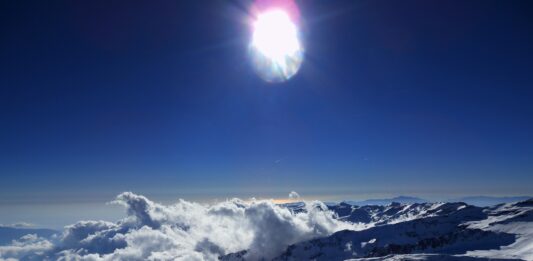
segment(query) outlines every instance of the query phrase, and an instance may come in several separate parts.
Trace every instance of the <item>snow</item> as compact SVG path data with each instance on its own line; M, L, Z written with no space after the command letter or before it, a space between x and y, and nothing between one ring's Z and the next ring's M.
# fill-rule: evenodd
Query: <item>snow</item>
M488 260L485 258L478 258L462 256L451 255L433 254L405 254L400 255L392 255L381 257L369 258L347 259L350 261L408 261L406 260L413 261L423 260L426 261L477 261ZM496 261L499 259L491 258L490 257L490 261ZM509 261L509 258L504 260Z
M476 228L488 231L509 233L517 236L516 241L508 246L503 246L499 249L483 250L475 250L467 252L466 256L498 258L515 258L527 260L533 260L533 223L533 201L532 204L522 204L523 206L517 206L520 204L503 204L487 211L489 215L487 219L466 223L469 228ZM528 201L523 202L527 203Z

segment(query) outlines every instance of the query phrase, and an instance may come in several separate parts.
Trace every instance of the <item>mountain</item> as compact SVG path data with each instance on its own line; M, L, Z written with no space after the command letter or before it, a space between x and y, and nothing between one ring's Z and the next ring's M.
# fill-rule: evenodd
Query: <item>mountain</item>
M509 203L523 201L527 200L532 197L525 196L507 197L503 197L481 196L471 196L469 197L465 197L449 200L451 202L464 202L471 205L480 206L484 207L487 206L491 206L504 203Z
M393 203L386 206L374 205L360 206L342 202L336 205L328 205L328 209L340 220L361 224L360 230L343 230L326 237L312 239L291 245L280 255L273 260L358 260L362 261L395 260L533 260L533 199L487 207L472 206L462 202L448 203L413 203L409 204ZM246 260L247 250L222 256L220 260ZM304 211L303 204L291 204L286 207L297 213Z
M492 232L501 233L508 233L516 235L516 240L511 244L500 248L502 249L480 250L475 250L468 253L469 255L496 258L519 258L527 260L533 260L533 198L516 203L501 204L491 207L485 208L485 211L488 215L487 219L464 223L471 229L479 229Z
M334 206L327 206L331 211L335 212L340 220L347 221L354 223L363 223L372 226L397 223L429 217L447 215L468 206L467 204L461 202L455 203L424 203L402 204L394 202L386 206L375 205L361 206L355 206L343 202Z
M420 261L424 260L425 261L507 261L518 260L514 259L484 258L464 256L458 256L435 254L402 254L400 255L391 255L383 257L370 258L352 259L348 260L355 261Z
M533 198L522 202L499 205L488 208L477 207L460 203L442 203L418 205L415 209L420 210L416 216L408 219L401 219L389 218L413 209L413 205L398 205L403 208L401 212L393 211L393 215L385 214L395 208L385 208L374 213L370 222L375 226L359 231L344 230L335 233L330 236L302 242L289 246L286 251L274 260L343 260L353 258L360 260L388 260L384 257L392 255L408 255L403 258L389 260L418 260L411 254L438 254L439 256L426 255L428 260L444 257L440 260L460 259L459 255L469 256L473 258L497 258L533 260ZM370 259L378 256L382 259ZM347 218L355 212L351 211ZM348 213L342 210L338 213Z
M405 204L418 203L424 203L429 201L420 198L407 196L398 196L398 197L382 199L370 199L362 201L343 201L346 203L352 205L362 206L371 205L388 205L394 202L399 203Z
M6 245L10 243L14 240L18 239L23 236L30 234L34 234L38 236L47 238L58 232L54 230L48 229L26 228L6 226L0 226L0 245Z

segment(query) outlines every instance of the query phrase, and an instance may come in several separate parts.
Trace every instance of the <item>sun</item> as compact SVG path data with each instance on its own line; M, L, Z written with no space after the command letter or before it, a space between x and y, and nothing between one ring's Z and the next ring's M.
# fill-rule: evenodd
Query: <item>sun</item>
M252 45L260 52L268 58L278 63L283 63L286 57L294 54L300 50L300 43L298 37L297 29L295 25L284 11L280 10L273 10L259 15L254 25L254 30L252 42Z
M260 76L267 81L272 82L281 82L287 80L296 74L299 69L303 59L303 48L299 36L299 31L297 26L291 19L287 12L281 9L271 9L257 15L256 19L253 24L253 32L250 46L252 53L252 59Z

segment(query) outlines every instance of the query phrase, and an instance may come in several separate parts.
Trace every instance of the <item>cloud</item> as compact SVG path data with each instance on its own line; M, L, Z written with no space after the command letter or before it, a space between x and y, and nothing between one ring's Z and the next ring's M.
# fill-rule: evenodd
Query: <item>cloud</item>
M19 228L28 228L35 227L35 225L31 223L23 222L16 222L18 223L8 224L0 224L0 227L4 227Z
M229 200L212 205L205 205L181 200L171 205L158 204L141 195L126 192L117 196L113 203L126 207L127 216L118 222L96 221L80 221L75 224L66 226L63 232L48 239L31 236L24 237L8 246L0 246L0 260L11 258L26 260L42 259L67 260L216 260L222 255L247 250L247 257L251 259L270 258L277 256L289 245L300 241L328 235L343 229L353 229L353 224L334 219L334 214L321 202L309 202L305 204L306 212L295 213L270 201L254 200L247 202L237 199ZM299 194L291 192L293 196Z
M41 255L45 255L45 254L53 249L53 244L48 240L44 238L39 237L34 234L29 234L22 237L18 240L13 241L11 245L5 246L0 246L0 260L23 260L25 259L30 260Z
M299 199L300 197L300 196L297 192L293 191L292 190L289 194L289 198L292 199Z

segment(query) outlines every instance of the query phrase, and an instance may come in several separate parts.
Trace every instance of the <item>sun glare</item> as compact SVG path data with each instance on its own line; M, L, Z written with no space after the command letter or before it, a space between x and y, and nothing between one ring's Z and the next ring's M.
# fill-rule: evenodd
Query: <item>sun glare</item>
M253 33L251 43L252 58L259 75L268 82L281 82L287 80L296 74L300 67L303 57L303 49L299 37L299 32L297 26L286 12L280 9L274 9L263 12L257 15L255 22L253 24Z

